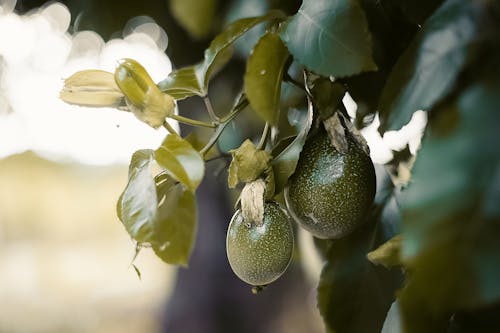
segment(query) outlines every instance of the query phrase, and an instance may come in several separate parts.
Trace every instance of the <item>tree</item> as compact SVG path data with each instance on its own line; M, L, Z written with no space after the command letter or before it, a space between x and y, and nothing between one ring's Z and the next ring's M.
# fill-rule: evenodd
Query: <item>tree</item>
M261 226L265 218L264 201L283 201L282 193L297 170L298 163L313 163L299 159L305 144L325 127L333 150L342 156L350 155L350 144L366 148L359 130L369 124L377 112L380 120L379 133L400 129L417 110L426 110L428 119L421 148L415 156L406 149L396 153L389 163L377 166L377 192L356 229L331 239L316 239L316 244L325 261L318 288L318 305L328 332L374 332L398 330L400 320L402 332L491 332L500 330L500 320L493 315L500 310L500 150L496 133L500 122L500 41L496 33L500 28L500 5L499 1L425 0L416 5L413 1L304 0L296 13L287 16L283 2L270 0L258 16L241 18L229 24L213 39L200 62L175 70L159 83L154 83L142 66L132 59L124 59L113 73L89 70L77 73L66 80L61 96L65 101L82 105L111 106L127 110L154 128L165 126L170 133L158 150L140 150L131 157L128 183L117 205L118 216L138 246L149 245L168 264L187 265L196 229L196 202L194 194L204 175L205 165L210 160L232 158L228 166L228 187L241 189L241 216L250 225ZM233 107L224 113L214 109L208 93L211 80L229 62L234 48L242 52L242 44L235 44L244 36L257 38L246 61L242 93L235 97ZM212 25L217 1L171 1L172 13L193 37L203 37ZM217 142L229 123L243 111L264 123L260 141L248 140L229 154L216 150ZM203 98L209 120L193 119L174 112L176 102L197 97ZM166 122L167 117L197 127L213 129L212 137L204 141L193 135L182 137ZM359 106L356 117L351 120L342 101L348 92ZM340 204L359 198L360 192L352 192L349 183L338 191L347 191ZM161 166L161 173L151 174L154 164ZM243 1L234 1L235 8Z

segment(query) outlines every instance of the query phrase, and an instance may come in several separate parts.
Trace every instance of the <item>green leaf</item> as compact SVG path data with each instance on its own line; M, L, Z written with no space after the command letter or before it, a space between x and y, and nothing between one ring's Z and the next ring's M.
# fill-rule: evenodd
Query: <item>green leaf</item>
M263 150L257 150L254 144L247 138L238 149L230 150L232 156L232 160L228 172L228 186L231 188L235 188L238 183L243 182L247 183L255 180L262 175L264 171L268 168L268 164L271 157L269 153Z
M321 273L318 289L318 306L325 323L327 332L336 333L379 333L382 328L386 314L395 298L395 293L401 282L401 272L396 270L390 271L382 267L375 266L366 259L367 252L382 242L384 237L380 230L379 221L375 218L369 218L367 223L350 235L345 238L332 242L327 255L327 262Z
M154 153L154 157L159 164L166 169L167 173L177 180L185 185L190 191L194 192L203 179L204 173L204 161L202 157L196 149L192 147L190 143L177 135L169 134L159 148Z
M308 101L309 106L307 112L300 112L303 116L302 125L296 137L295 137L292 142L290 138L286 138L286 143L291 142L283 149L279 148L274 150L275 152L273 159L271 163L274 173L275 187L275 193L278 194L283 190L289 178L294 172L301 152L312 124L313 118L313 109L312 102Z
M275 11L271 11L265 15L257 17L245 18L235 21L225 28L224 31L214 38L210 45L204 52L204 59L198 64L172 72L167 78L158 84L159 88L163 91L168 93L178 99L186 98L195 95L204 96L207 94L209 81L215 70L225 65L229 60L227 49L240 37L253 27L260 23L281 18L284 16L279 12Z
M154 236L151 242L153 249L158 256L167 263L187 266L188 260L193 247L196 236L197 224L197 211L195 197L193 192L186 189L182 184L168 180L162 184L158 185L158 195L159 201L157 221L155 225Z
M378 69L371 56L371 46L372 42L364 12L356 0L304 0L297 14L292 17L281 32L281 36L294 58L308 68L324 76L332 75L338 77L347 76Z
M401 302L404 324L408 332L423 332L419 328L425 316L437 319L435 325L425 332L440 332L440 323L449 319L449 314L457 310L480 307L500 301L500 267L497 262L500 251L500 213L498 206L500 199L500 146L498 142L498 125L500 121L500 99L500 84L498 68L486 62L485 68L490 73L479 73L482 77L481 81L472 84L455 100L449 102L439 113L458 113L459 121L452 133L443 134L436 130L433 123L423 142L419 155L414 165L412 181L401 202L404 220L402 256L405 264L412 273L408 284L401 294ZM489 59L496 63L497 54ZM421 313L422 308L426 309L426 313Z
M170 0L170 10L175 19L195 38L202 38L207 36L210 32L213 20L217 7L217 0Z
M168 94L177 100L181 100L191 96L197 95L202 96L204 95L203 80L199 80L197 72L197 66L193 65L176 70L170 73L166 79L162 81L158 84L159 88L164 92Z
M231 22L241 18L253 16L260 16L265 14L269 9L269 5L267 1L257 0L235 0L230 3L225 19L225 22ZM265 33L266 27L262 25L258 27L253 28L236 41L234 45L235 53L242 59L246 59L261 36ZM284 9L280 6L272 6L274 7Z
M252 107L262 119L275 126L278 120L281 91L281 83L284 72L284 65L288 58L288 52L278 34L270 32L264 34L255 46L251 55L248 60L244 80L244 85L245 93Z
M425 23L422 30L416 37L395 65L388 79L381 96L379 108L380 118L380 132L399 129L409 121L413 113L418 110L429 110L440 100L448 94L455 84L458 75L471 56L473 50L472 45L476 36L478 26L481 21L481 12L479 3L473 1L447 0Z
M129 168L129 181L118 203L119 216L130 236L138 242L146 242L153 236L157 207L157 197L155 183L151 171L151 164L153 160L154 151L150 150L139 150L133 154Z
M401 253L402 239L401 235L397 235L374 250L367 254L367 259L376 265L380 264L388 268L401 265Z

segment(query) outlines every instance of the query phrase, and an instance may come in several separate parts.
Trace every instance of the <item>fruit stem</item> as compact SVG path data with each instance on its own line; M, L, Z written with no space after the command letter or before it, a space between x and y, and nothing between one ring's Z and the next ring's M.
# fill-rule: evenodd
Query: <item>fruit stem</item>
M261 150L265 147L269 134L270 127L268 122L266 122L259 142L256 148L259 150Z
M174 128L165 120L163 123L163 127L171 134L178 135L178 134Z
M216 128L218 124L212 123L208 123L203 121L199 121L194 119L189 118L174 114L173 114L169 116L169 117L182 123L194 126L210 128Z
M204 96L203 99L204 102L208 113L213 123L219 124L220 123L220 119L219 118L215 113L211 102L208 96Z
M200 150L200 155L205 156L206 154L213 146L215 144L227 125L244 109L245 109L248 104L248 100L244 99L234 107L230 113L221 119L221 121L217 127L216 131L212 135L207 144Z

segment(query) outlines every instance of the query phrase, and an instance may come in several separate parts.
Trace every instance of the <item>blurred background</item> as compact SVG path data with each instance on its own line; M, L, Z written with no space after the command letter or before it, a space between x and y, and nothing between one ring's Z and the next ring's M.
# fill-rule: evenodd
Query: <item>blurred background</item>
M200 220L196 245L188 269L179 269L166 265L148 249L142 250L134 263L141 272L140 277L131 265L135 251L133 243L116 217L115 202L127 182L127 166L131 155L136 149L157 148L166 134L164 130L153 130L126 112L108 109L91 109L67 105L57 98L64 79L79 70L92 68L113 71L118 60L125 57L134 58L144 65L156 82L165 78L172 69L192 64L200 60L211 39L228 22L241 17L259 15L272 8L279 8L290 14L296 13L301 1L260 0L220 1L174 0L109 1L90 0L48 1L36 0L0 0L0 332L184 332L323 332L323 327L315 306L315 289L321 262L307 251L308 238L298 232L304 261L297 255L287 273L277 282L258 295L252 295L249 287L235 277L228 265L225 253L225 232L233 211L231 194L226 192L226 179L218 164L209 165L207 176L198 192ZM227 110L240 90L245 58L255 42L255 33L250 32L236 47L236 55L225 70L214 79L209 92L216 110ZM383 139L377 133L377 121L362 131L370 144L374 161L382 164L392 158L392 149L402 149L408 142L413 153L419 143L426 114L418 111L409 125L399 132L388 133ZM263 125L243 115L222 137L219 149L226 150L239 146L243 138L254 135L251 128ZM194 98L179 104L180 111L195 117L203 102ZM352 113L357 110L353 100L346 100Z

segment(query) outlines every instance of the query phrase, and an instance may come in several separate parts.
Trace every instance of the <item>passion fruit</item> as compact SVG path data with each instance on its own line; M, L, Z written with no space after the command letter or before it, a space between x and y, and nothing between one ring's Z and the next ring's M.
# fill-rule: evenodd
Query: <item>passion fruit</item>
M325 239L336 239L346 236L357 228L364 222L366 214L374 199L376 188L376 182L374 166L369 156L355 140L353 137L347 136L348 149L343 153L339 152L332 144L326 131L321 125L317 132L307 139L299 158L295 172L289 179L284 191L286 204L291 215L297 223L317 237Z
M245 282L251 285L258 286L264 286L278 279L284 272L288 266L293 252L293 231L289 216L284 208L279 204L275 202L266 202L264 205L264 215L262 223L259 225L244 220L241 210L236 211L231 220L227 233L226 245L227 255L231 268L238 277Z

